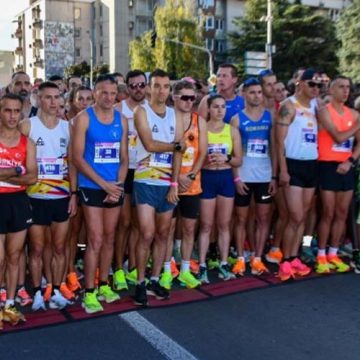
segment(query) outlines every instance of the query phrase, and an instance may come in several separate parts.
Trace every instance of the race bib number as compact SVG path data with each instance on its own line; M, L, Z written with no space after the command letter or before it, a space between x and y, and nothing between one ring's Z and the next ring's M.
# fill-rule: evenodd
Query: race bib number
M350 138L344 142L340 144L334 143L332 147L332 150L336 152L350 152L352 149L353 148L354 138Z
M312 129L303 129L302 132L302 142L305 144L312 144L316 143L316 135L313 131Z
M228 146L225 144L208 144L208 153L209 155L215 153L220 153L226 155L227 153Z
M193 166L194 160L194 155L195 151L193 147L188 147L183 155L182 162L182 166L187 167Z
M44 158L40 159L37 159L38 167L38 179L59 180L63 180L63 173L64 161L61 157L61 159L51 158Z
M172 167L172 163L173 153L169 152L164 152L166 153L152 153L150 157L150 159L149 166L152 167L171 168Z
M247 145L247 156L251 157L262 158L267 158L268 156L268 140L256 139L249 139Z
M120 161L120 143L118 142L99 142L95 143L95 150L94 163L119 163Z

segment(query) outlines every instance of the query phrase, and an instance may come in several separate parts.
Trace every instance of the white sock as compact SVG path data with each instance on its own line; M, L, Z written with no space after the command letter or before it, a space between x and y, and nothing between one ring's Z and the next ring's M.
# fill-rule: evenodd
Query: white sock
M188 261L182 260L181 263L181 272L187 271L190 270L190 261Z
M318 249L317 255L320 257L326 256L326 249Z
M244 261L245 261L245 258L243 256L239 256L238 255L237 260Z
M309 247L311 246L311 242L313 237L309 235L305 235L304 237L303 235L303 239L302 242L303 246L307 246Z
M179 250L181 247L181 239L175 239L174 249L175 248L177 250Z
M14 299L7 299L5 303L5 307L12 306L14 306L15 302L14 304Z
M150 280L153 281L159 282L157 281L159 281L159 277L153 276L151 276Z
M207 264L205 263L200 263L200 267L207 268Z
M221 266L229 264L226 262L228 261L221 261L221 265L220 263Z
M168 262L164 262L164 272L171 272L171 263L170 261Z
M258 262L256 261L261 261L261 257L254 257L254 261L255 261Z
M280 248L276 246L272 246L271 249L273 251L279 251L280 249Z
M334 256L337 255L338 249L338 248L333 247L329 247L328 255L330 256Z

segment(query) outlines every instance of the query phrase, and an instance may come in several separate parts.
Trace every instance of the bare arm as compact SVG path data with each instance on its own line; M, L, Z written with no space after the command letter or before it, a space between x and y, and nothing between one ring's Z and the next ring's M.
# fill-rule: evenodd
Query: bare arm
M242 162L242 147L240 133L239 129L232 126L231 127L231 133L233 144L232 157L228 164L232 166L233 168L237 168L241 166Z
M203 97L198 107L198 111L197 111L199 116L206 120L208 117L209 109L207 104L207 100L209 97L209 95L207 95Z
M18 128L19 130L23 135L28 137L30 133L31 124L29 119L24 119L19 123Z
M122 132L122 137L120 147L120 158L121 164L118 175L118 181L122 183L124 183L127 175L129 162L128 155L128 122L127 118L123 115L121 117L123 133Z
M196 162L195 162L191 171L191 173L197 174L201 169L207 155L208 144L207 129L207 124L203 118L199 116L198 120L199 130L199 154Z

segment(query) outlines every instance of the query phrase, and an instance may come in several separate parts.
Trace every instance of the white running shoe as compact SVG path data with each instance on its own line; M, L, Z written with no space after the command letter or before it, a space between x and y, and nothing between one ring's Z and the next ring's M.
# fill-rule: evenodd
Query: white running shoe
M58 289L55 289L54 291L54 295L52 295L50 299L49 304L50 309L58 309L60 310L64 308L68 305L72 303L69 301L64 297L62 295Z
M45 311L46 311L46 308L44 300L40 290L38 290L35 294L33 299L32 308L33 311L37 311L41 309Z

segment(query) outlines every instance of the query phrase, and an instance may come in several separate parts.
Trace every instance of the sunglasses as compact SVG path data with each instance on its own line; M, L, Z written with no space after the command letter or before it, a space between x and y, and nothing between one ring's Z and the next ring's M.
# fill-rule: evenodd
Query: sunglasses
M196 98L196 96L194 95L182 95L178 97L181 98L179 99L183 101L187 101L191 100L189 101L194 102Z
M318 89L321 89L322 85L323 84L312 81L308 81L307 83L310 88L318 87Z
M146 83L144 82L139 82L141 83L131 84L128 85L130 89L134 90L137 89L144 89L146 87Z

